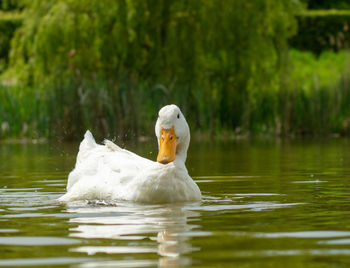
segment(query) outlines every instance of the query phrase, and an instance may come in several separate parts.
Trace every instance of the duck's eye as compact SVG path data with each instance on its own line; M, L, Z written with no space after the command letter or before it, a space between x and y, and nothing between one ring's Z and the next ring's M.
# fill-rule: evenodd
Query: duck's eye
M180 114L178 114L177 116L178 120L180 118Z

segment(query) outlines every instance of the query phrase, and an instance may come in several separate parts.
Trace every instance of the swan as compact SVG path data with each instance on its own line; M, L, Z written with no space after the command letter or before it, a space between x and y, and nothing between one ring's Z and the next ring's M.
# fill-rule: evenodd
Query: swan
M97 144L91 132L87 129L83 140L80 144L75 166L68 176L67 187L67 192L57 200L64 202L83 200L121 200L144 203L161 203L192 202L201 200L201 193L198 186L189 175L185 165L190 139L190 131L185 118L177 105L171 104L160 109L155 127L155 132L158 142L159 151L156 162L149 160L120 147L111 141L105 140L103 145Z

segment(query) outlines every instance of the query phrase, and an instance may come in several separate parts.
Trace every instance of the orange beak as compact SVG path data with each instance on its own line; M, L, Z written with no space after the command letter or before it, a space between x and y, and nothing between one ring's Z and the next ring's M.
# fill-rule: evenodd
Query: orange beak
M160 139L159 152L157 158L158 163L166 164L175 160L177 142L177 138L175 134L174 126L173 125L171 129L167 129L161 128Z

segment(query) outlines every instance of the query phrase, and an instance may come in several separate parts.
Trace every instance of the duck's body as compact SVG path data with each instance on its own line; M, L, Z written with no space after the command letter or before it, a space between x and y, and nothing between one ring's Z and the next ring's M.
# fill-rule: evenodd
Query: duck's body
M163 158L158 155L159 162L152 161L139 156L129 151L122 149L110 141L106 141L104 145L97 145L91 133L87 131L82 142L81 142L75 168L69 175L67 186L67 193L60 198L59 201L90 200L98 199L101 200L125 200L146 203L163 203L186 202L197 201L201 200L201 194L197 185L188 174L185 164L187 148L189 141L189 131L188 134L188 144L185 137L177 137L177 140L183 139L185 143L182 147L178 141L178 144L175 159L165 164L161 163ZM159 118L156 127L156 132L158 140L162 139L160 129L163 129L163 124ZM172 111L178 107L174 105L168 105L172 107ZM176 136L183 134L179 131Z

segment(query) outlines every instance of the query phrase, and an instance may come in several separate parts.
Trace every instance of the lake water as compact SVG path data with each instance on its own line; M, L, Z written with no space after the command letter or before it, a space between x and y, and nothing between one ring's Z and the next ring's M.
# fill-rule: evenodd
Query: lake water
M78 144L0 144L0 266L83 267L148 267L188 266L209 267L216 266L233 267L346 267L350 264L350 140L344 139L301 141L268 141L264 140L208 143L191 143L187 165L190 174L198 184L203 194L203 201L198 203L170 205L146 205L123 202L84 202L68 205L59 204L55 200L64 193L68 174L74 165ZM156 145L153 141L149 143L129 144L127 148L152 159L156 159Z

